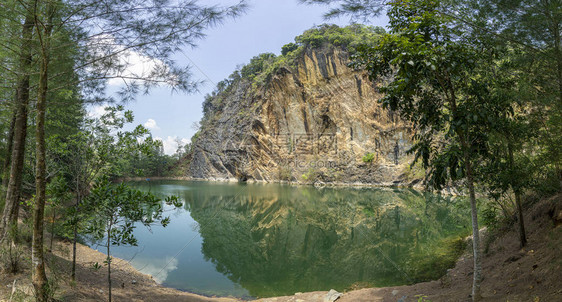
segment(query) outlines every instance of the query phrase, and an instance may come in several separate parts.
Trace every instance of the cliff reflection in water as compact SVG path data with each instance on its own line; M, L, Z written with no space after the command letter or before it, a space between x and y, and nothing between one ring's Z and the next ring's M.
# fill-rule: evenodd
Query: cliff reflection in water
M438 278L452 265L462 248L461 237L468 234L469 217L465 203L461 200L408 190L294 187L277 185L239 185L190 182L190 190L176 191L186 202L186 208L199 226L199 232L202 239L202 252L206 260L211 261L218 271L247 290L251 296L260 297L291 294L298 292L333 289L342 290L354 286L383 286L403 284Z

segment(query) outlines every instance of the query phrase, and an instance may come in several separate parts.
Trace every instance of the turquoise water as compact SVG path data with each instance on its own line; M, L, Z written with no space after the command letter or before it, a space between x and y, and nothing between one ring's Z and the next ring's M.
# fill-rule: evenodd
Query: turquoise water
M139 243L137 247L112 247L113 256L129 260L134 267L150 275L166 286L206 295L246 297L266 297L292 294L299 292L335 289L341 291L355 287L400 285L439 278L452 265L463 247L461 238L469 234L470 218L468 204L465 200L409 190L389 189L321 188L268 184L245 184L179 181L131 182L135 188L152 192L160 196L177 195L185 203L182 209L165 208L172 221L165 229L159 226L148 229L140 225L134 233Z

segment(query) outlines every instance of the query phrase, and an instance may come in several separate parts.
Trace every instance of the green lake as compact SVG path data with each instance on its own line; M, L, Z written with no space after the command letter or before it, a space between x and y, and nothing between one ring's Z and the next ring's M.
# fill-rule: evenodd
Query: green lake
M186 181L146 181L130 183L136 188L153 192L158 196L177 195L184 203L182 210L166 206L166 214L172 221L166 228L159 226L148 229L142 226L137 227L134 234L140 243L135 247L112 247L113 256L128 260L140 271L151 275L163 285L204 295L232 296L245 298L289 295L300 292L335 289L339 291L359 287L400 285L439 278L451 267L464 247L462 238L470 233L470 210L466 199L442 196L406 189L332 188L297 187L286 185L221 183Z

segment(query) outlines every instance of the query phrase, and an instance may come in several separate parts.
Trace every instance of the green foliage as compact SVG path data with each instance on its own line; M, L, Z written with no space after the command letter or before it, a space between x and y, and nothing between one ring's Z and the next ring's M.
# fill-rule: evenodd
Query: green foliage
M106 176L95 183L86 201L85 207L96 213L89 222L88 233L92 234L96 240L107 239L111 245L136 245L137 242L132 233L135 227L135 223L140 223L145 226L149 226L155 223L159 223L165 227L169 222L169 217L163 217L163 205L162 201L155 197L153 194L132 189L123 183L116 185L112 184ZM175 196L170 196L165 199L165 203L177 207L182 205Z
M490 229L495 229L498 225L499 220L498 216L498 212L496 208L488 206L484 208L481 212L481 219L482 223Z
M416 180L420 180L424 178L425 176L425 170L422 165L423 164L419 161L412 164L406 166L404 173L406 179L411 181Z
M97 262L96 262L92 265L92 269L95 271L98 271L101 267L102 269L102 265L101 265Z
M241 76L250 80L252 80L255 76L264 71L265 67L275 61L276 56L272 53L264 53L259 55L252 58L250 62L246 65L241 68L240 72Z
M201 122L203 126L218 113L222 111L225 101L233 92L234 87L241 85L251 84L253 91L265 87L276 73L284 68L290 69L296 67L302 58L303 51L318 48L342 48L350 52L354 52L359 45L374 43L385 32L383 28L355 24L344 27L340 27L336 25L325 24L313 28L306 31L301 35L295 38L295 42L288 43L281 48L281 55L277 56L271 53L265 53L254 57L248 64L244 66L238 71L233 72L228 78L218 83L214 91L210 94L205 96L203 107L204 116Z
M21 271L26 263L25 254L26 249L20 245L13 245L6 240L0 246L0 273L7 275L10 274L15 274Z
M367 153L362 157L362 161L365 163L373 163L374 159L375 161L376 155L375 153Z
M426 295L420 294L419 295L415 295L416 299L417 297L417 302L431 302L431 300L427 299L426 300L427 296Z
M360 19L371 20L372 17L379 16L385 9L389 2L380 0L299 0L300 2L308 4L330 4L330 10L324 14L324 18L336 18L346 16L350 16L353 20Z
M392 80L380 90L386 95L381 100L384 106L400 113L404 119L411 121L418 130L414 137L415 143L411 150L428 170L429 184L436 188L440 188L451 180L463 179L466 175L465 166L467 161L473 161L485 152L487 135L494 121L498 119L497 112L504 110L501 103L495 102L494 97L488 89L494 78L488 78L486 68L491 65L486 61L492 54L476 47L464 36L450 27L450 20L437 12L439 6L437 2L429 0L420 2L402 1L393 5L389 11L392 34L385 35L375 47L363 46L355 57L360 66L368 70L373 80L392 76Z
M128 245L137 246L137 239L132 234L138 223L147 227L153 224L158 223L165 227L170 221L169 217L163 217L163 202L150 193L132 189L123 183L116 185L112 184L107 177L103 177L94 184L90 194L86 200L85 207L87 211L93 214L88 221L87 233L92 235L94 240L103 241L102 246L105 246L107 250L107 258L105 262L108 268L108 274L111 275L111 246L116 245ZM165 200L166 204L181 208L182 204L176 196L168 196ZM109 297L111 297L111 278L108 279L109 293Z
M294 51L298 49L299 47L300 46L295 43L291 42L292 43L285 44L282 48L281 52L282 56L285 56Z
M313 168L309 168L306 173L305 173L301 175L301 179L306 183L313 183L318 179L319 175L318 171L317 170Z
M353 24L345 27L341 27L331 24L324 24L305 31L302 35L296 37L295 41L298 46L302 46L316 48L321 47L326 44L337 46L346 49L353 49L359 45L370 45L376 42L380 35L384 35L385 31L383 28L363 25L359 24Z
M140 125L129 131L123 131L123 127L132 122L134 118L132 112L124 110L123 106L105 107L105 112L101 117L86 119L76 134L64 136L55 136L51 138L50 148L58 160L58 164L67 174L69 179L75 180L78 174L84 173L84 183L90 182L101 174L106 174L112 177L159 176L166 173L166 168L173 163L173 159L163 154L162 141L153 139L148 129Z

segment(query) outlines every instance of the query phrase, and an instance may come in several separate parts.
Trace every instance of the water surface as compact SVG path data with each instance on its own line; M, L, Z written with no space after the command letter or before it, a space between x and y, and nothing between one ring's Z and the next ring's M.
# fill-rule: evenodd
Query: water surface
M134 234L140 244L136 247L112 247L113 256L129 260L134 267L152 276L166 286L206 295L246 297L266 297L292 294L299 292L335 289L339 291L357 287L398 285L439 278L454 262L462 247L461 238L469 233L470 217L467 201L409 190L354 188L321 188L268 184L240 184L182 181L147 181L130 183L138 189L150 191L160 196L177 195L186 205L181 209L165 208L172 221L166 228L156 227L149 229L139 225Z

